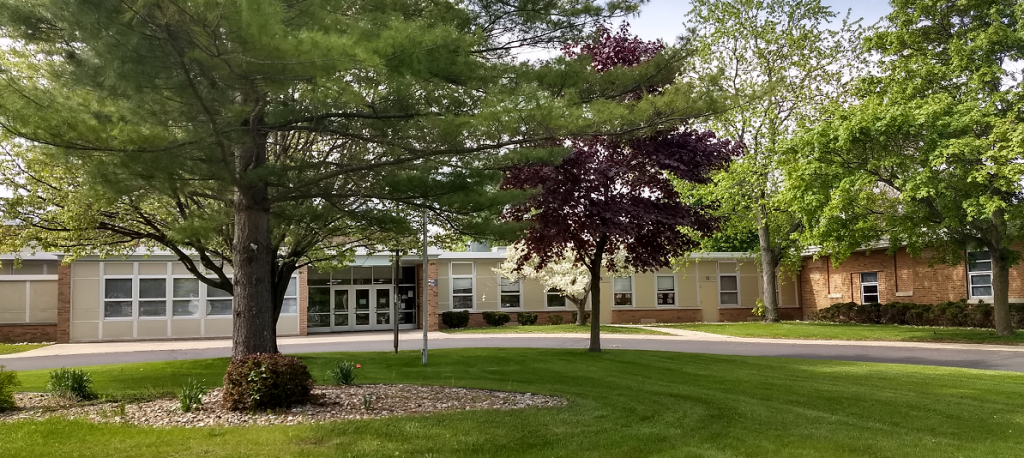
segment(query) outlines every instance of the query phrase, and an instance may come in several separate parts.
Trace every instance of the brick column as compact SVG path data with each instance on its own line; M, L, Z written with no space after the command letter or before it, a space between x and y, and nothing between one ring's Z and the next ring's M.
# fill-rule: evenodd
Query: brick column
M57 302L57 320L56 343L70 343L71 307L71 266L63 264L58 265Z
M304 266L299 269L299 276L297 288L298 290L298 308L299 330L298 334L301 336L306 336L308 328L307 326L308 322L308 266Z
M437 284L438 274L438 266L437 261L429 261L428 272L428 279L433 280L433 285L428 287L428 305L427 309L428 323L428 331L435 332L439 330L438 299L438 294L439 288Z

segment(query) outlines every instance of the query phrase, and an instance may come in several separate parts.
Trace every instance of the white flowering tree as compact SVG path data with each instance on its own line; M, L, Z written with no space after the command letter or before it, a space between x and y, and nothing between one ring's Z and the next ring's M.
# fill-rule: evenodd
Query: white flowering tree
M538 281L547 289L554 289L576 307L578 311L575 325L587 325L585 311L588 298L591 292L591 277L588 267L574 261L572 254L568 249L560 256L545 264L542 268L538 268L539 259L529 253L520 241L508 247L505 261L497 268L493 269L496 273L512 281L520 281L527 278ZM620 249L613 256L615 269L608 273L615 277L624 277L633 275L635 271L626 264L626 253Z

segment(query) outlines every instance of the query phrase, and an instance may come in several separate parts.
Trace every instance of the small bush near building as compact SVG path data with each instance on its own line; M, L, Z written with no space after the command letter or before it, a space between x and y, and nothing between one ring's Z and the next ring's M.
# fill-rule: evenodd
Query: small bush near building
M517 322L521 325L527 326L536 324L538 317L537 313L531 312L519 312L516 316Z
M591 312L585 312L584 315L583 323L581 324L587 324L589 321L591 317ZM578 316L578 312L574 311L573 313L572 311L571 319L573 323L576 323Z
M951 301L933 305L901 302L894 302L883 304L875 304L837 303L817 312L816 321L839 323L886 324L922 326L993 328L993 306L985 303L969 304L964 299L957 301ZM1014 328L1020 328L1024 323L1024 304L1010 304L1010 313Z
M559 325L563 323L564 318L562 315L558 314L551 314L547 316L547 320L550 325Z
M203 405L203 398L208 390L203 381L198 381L191 377L183 386L179 398L180 410L185 413L201 409Z
M249 411L284 408L308 402L311 398L314 381L307 367L298 358L277 354L254 354L234 359L230 363L224 378L223 398L224 406L228 409L238 411Z
M462 311L448 311L441 313L441 320L444 325L449 328L464 328L468 326L470 317L469 311L464 310Z
M340 361L335 363L334 367L327 372L327 377L336 385L347 385L345 386L355 385L355 381L356 377L355 370L361 366L349 361Z
M499 327L504 325L508 323L511 319L510 315L506 312L494 311L487 311L482 314L485 322L489 325L493 327Z
M61 399L72 402L82 400L92 400L98 398L92 387L93 382L89 373L81 369L61 368L50 372L46 390L52 395Z
M14 397L14 389L22 385L15 371L11 371L5 370L5 366L0 365L0 412L11 410L17 408Z

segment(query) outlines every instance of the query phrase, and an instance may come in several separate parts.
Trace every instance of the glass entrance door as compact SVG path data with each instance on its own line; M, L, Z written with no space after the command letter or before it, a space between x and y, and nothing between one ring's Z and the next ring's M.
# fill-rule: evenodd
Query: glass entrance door
M350 312L351 308L350 299L350 289L333 289L332 323L331 328L332 332L345 331L351 330L351 321Z
M329 288L310 288L310 296L308 320L310 332L336 332L370 330L392 330L392 308L396 306L393 298L394 286L367 285L365 286L334 286ZM403 294L398 304L398 321L401 329L413 329L417 327L416 316L416 301L413 287L399 287L399 292Z

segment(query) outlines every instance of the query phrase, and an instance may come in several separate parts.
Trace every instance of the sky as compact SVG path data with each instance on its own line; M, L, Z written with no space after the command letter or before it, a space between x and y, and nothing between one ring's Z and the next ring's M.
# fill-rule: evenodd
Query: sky
M642 7L638 17L630 18L631 29L634 33L647 40L662 39L668 43L674 42L676 37L682 33L684 16L690 10L690 4L688 0L650 0L650 2ZM821 2L830 7L841 16L850 9L852 19L863 18L865 25L873 24L892 10L887 0L861 0L857 1L843 0L824 0Z

